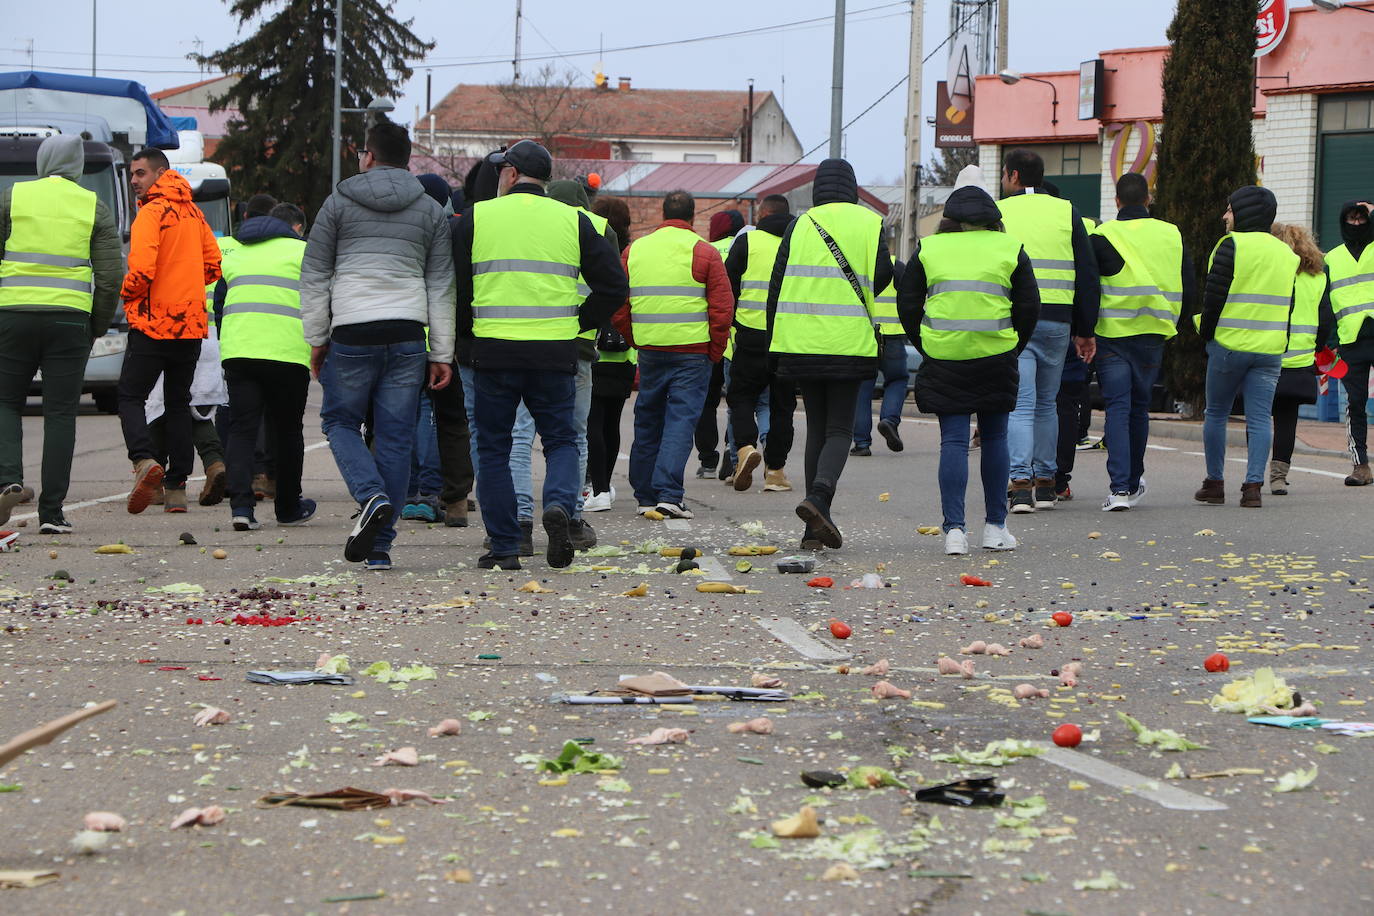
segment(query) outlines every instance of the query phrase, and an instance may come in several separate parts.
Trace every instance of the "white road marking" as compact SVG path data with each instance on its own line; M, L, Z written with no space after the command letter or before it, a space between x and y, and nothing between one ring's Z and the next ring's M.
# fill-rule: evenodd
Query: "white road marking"
M775 616L766 618L758 618L759 625L766 631L804 657L816 661L835 661L848 659L850 654L837 651L813 638L805 629L792 618Z
M130 491L119 493L65 505L63 508L64 512L69 512L84 508L106 503L127 499ZM36 511L10 517L12 521L26 520L36 518L38 514ZM328 446L327 439L305 447L304 451L308 452ZM205 476L188 477L188 483L203 481Z
M1147 448L1150 449L1162 451L1178 451L1179 449L1175 447L1170 447L1153 444L1147 444Z
M691 530L691 525L687 519L669 518L664 521L665 528L676 530Z
M716 581L727 582L732 581L732 576L724 567L720 560L712 555L698 558L699 566L703 573L703 578L707 581Z
M1045 750L1040 759L1153 802L1169 809L1191 811L1220 811L1229 808L1224 803L1180 789L1161 780L1156 780L1090 756L1041 742L1033 742Z

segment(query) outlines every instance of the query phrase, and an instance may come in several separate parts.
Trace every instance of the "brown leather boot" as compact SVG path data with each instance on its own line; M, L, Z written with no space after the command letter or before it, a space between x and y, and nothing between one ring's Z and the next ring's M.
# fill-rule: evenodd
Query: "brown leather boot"
M135 481L127 500L127 511L132 514L138 514L146 509L154 495L161 485L164 472L162 466L149 457L136 461L133 470Z
M206 468L206 479L197 500L200 506L213 506L222 502L225 494L226 480L226 469L224 463L220 461L215 461Z
M1253 508L1258 508L1262 506L1261 496L1262 484L1259 482L1247 482L1242 484L1240 503L1240 507Z
M1225 500L1224 491L1224 481L1207 478L1193 496L1195 500L1204 503L1217 505L1224 504Z
M1370 463L1355 464L1350 475L1345 478L1345 485L1350 486L1365 486L1374 483L1374 472L1371 472Z

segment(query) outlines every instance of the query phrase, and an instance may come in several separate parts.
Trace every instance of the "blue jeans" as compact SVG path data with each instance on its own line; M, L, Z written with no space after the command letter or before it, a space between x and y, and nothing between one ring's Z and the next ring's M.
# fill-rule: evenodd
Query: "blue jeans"
M423 496L437 497L443 488L443 480L440 467L437 434L431 402L427 396L421 396L417 404L417 421L415 427L415 442L407 491L407 502L413 502L416 497Z
M542 440L546 466L543 494L543 508L562 507L571 518L578 490L576 436L572 420L575 380L572 374L530 369L514 370L479 370L474 372L476 430L480 431L478 450L479 469L477 483L484 523L494 556L516 555L520 540L515 487L512 478L512 442L517 409L523 401Z
M1163 341L1157 334L1133 337L1113 338L1098 337L1094 364L1104 402L1104 437L1107 453L1106 466L1110 481L1110 491L1116 493L1130 493L1138 489L1143 472L1149 429L1148 411L1153 387L1162 363Z
M965 496L969 474L970 414L939 414L941 441L938 475L943 517L943 530L947 532L954 528L965 529ZM1008 441L1008 414L1001 412L991 413L979 411L978 416L981 443L980 456L980 473L985 504L985 523L993 525L1004 525L1008 512L1006 489L1009 464Z
M516 501L518 518L522 521L532 521L534 512L532 465L532 456L535 433L535 420L522 400L517 406L512 434L512 446L510 454L510 466Z
M1010 416L1008 427L1008 441L1011 479L1053 478L1057 468L1056 456L1058 433L1058 421L1056 403L1065 354L1069 345L1070 325L1066 322L1040 320L1027 345L1018 358L1019 382L1016 407Z
M1231 350L1213 341L1207 342L1206 406L1203 433L1207 478L1223 481L1227 434L1227 423L1237 394L1243 395L1247 438L1247 456L1246 483L1263 483L1272 439L1272 402L1281 367L1282 355Z
M469 439L469 449L475 477L478 468L477 453L477 440L478 434L475 423L475 386L474 371L471 366L457 364L458 379L454 382L462 384L465 411L467 415L470 434Z
M634 411L634 439L629 457L628 476L639 506L653 506L660 502L681 504L684 494L684 472L694 444L694 432L704 404L713 366L706 353L688 353L643 349L639 353L640 387Z
M575 383L575 395L573 420L577 438L579 460L578 465L578 477L579 485L576 497L576 508L573 518L580 518L583 510L582 484L587 481L588 449L587 439L588 419L591 407L592 387L592 361L579 359Z
M879 366L884 382L879 418L897 426L900 422L903 402L905 398L908 376L905 335L882 335L882 347L879 359ZM853 440L855 446L870 447L872 443L872 398L877 376L865 380L861 383L856 407Z
M428 363L425 341L409 341L390 345L356 346L332 342L320 378L323 390L321 413L322 428L351 497L360 504L381 493L396 507L403 505L409 479L418 403ZM395 537L394 520L399 514L399 508L376 539L374 550L386 553ZM372 412L373 450L368 449L360 432L370 407Z

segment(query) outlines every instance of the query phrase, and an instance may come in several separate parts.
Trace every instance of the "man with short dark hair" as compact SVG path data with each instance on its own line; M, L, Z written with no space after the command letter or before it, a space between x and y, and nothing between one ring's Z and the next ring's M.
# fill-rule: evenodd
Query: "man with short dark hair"
M1008 425L1011 476L1009 496L1012 513L1025 513L1054 508L1056 501L1055 473L1058 432L1056 401L1066 351L1072 342L1083 359L1090 362L1094 354L1099 292L1098 269L1082 218L1071 203L1046 192L1043 159L1032 150L1017 147L1006 155L1001 181L1005 198L998 203L1006 231L1022 243L1031 260L1041 298L1041 311L1034 334L1019 356L1019 385L1017 403Z
M737 453L732 486L742 492L751 489L754 471L762 464L764 468L764 491L778 492L793 489L783 470L794 439L793 422L797 393L794 380L780 379L770 370L767 349L767 301L768 285L781 240L793 218L787 198L770 194L758 205L756 228L737 236L724 262L736 303L732 330L733 348L726 394L729 427ZM762 434L754 414L763 393L768 392L768 428L762 453L758 446Z
M118 387L120 419L129 459L133 462L135 482L126 502L129 513L140 514L150 503L161 484L164 488L164 512L186 512L185 484L194 459L190 393L202 341L208 334L206 288L221 277L221 253L215 238L200 209L192 202L190 185L181 174L171 169L163 151L147 147L134 155L130 168L131 182L141 204L132 228L126 276L121 290L130 332ZM161 375L164 382L164 409L168 466L165 470L156 458L145 415L145 403Z
M628 291L614 251L585 214L546 195L545 187L552 174L552 158L543 145L524 139L497 155L498 197L475 203L457 226L454 243L459 332L471 338L478 459L477 487L491 549L478 560L479 568L520 569L521 532L511 471L512 434L518 405L524 401L542 441L546 464L542 521L547 538L547 562L554 568L568 567L575 556L572 528L579 488L577 433L574 418L579 333L599 327ZM579 276L589 291L579 291Z
M21 415L33 377L41 370L43 423L42 491L38 502L39 530L42 534L68 534L72 529L63 512L75 444L77 407L92 341L104 336L116 312L121 271L120 241L113 213L95 193L78 185L85 159L81 138L65 134L48 137L39 145L36 158L37 179L18 182L0 192L0 526L7 522L14 506L33 491L23 486L22 426Z
M662 206L664 221L656 230L632 243L622 255L630 282L629 298L613 318L617 331L639 351L640 390L635 406L634 437L629 460L629 478L636 495L639 513L690 519L693 514L684 504L684 471L693 446L694 431L705 399L713 364L723 358L735 304L720 253L694 231L695 202L688 192L676 189L665 196Z
M1164 343L1175 335L1181 309L1193 301L1193 271L1176 226L1151 217L1149 183L1141 173L1124 173L1116 184L1117 218L1098 226L1090 238L1101 277L1101 304L1096 328L1097 348L1094 363L1104 401L1104 441L1108 454L1109 493L1103 505L1103 511L1124 511L1138 506L1147 489L1143 473L1149 426L1148 412L1153 385L1161 367Z
M305 339L311 346L310 367L324 388L321 423L340 471L359 509L344 548L344 558L378 571L390 569L396 507L406 498L418 399L423 384L439 390L450 382L453 351L453 270L449 230L444 211L408 170L411 145L406 128L383 119L369 129L360 159L361 173L342 181L320 210L308 239L300 274L300 307ZM374 442L369 451L360 430L370 411Z

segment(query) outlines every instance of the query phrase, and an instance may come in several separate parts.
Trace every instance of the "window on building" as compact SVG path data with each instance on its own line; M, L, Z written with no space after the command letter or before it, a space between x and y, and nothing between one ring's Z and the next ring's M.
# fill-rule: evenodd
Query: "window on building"
M685 153L683 157L683 162L713 163L717 161L717 155L713 153Z
M1369 164L1374 157L1374 94L1324 96L1319 103L1318 169L1315 188L1316 206L1315 226L1320 246L1328 249L1340 243L1339 211L1343 202L1353 199L1364 199L1368 192Z

